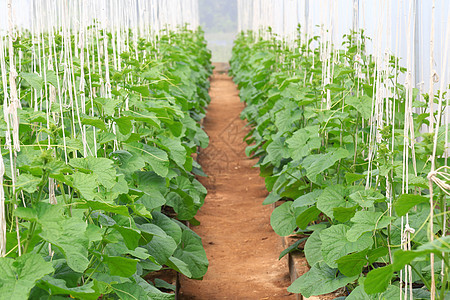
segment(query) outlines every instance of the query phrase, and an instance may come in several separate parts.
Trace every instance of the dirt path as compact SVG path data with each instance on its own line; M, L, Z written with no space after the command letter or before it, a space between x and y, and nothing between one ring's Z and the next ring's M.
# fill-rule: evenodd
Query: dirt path
M273 231L270 225L271 206L262 206L262 202L267 194L263 179L259 177L259 170L251 167L257 162L247 159L244 152L246 145L242 140L246 133L245 122L238 118L244 106L239 100L237 88L229 76L215 72L210 92L212 100L203 124L210 138L210 146L199 155L199 160L209 177L201 179L209 192L204 206L196 217L202 224L193 228L202 238L210 264L208 272L202 281L189 280L182 277L180 298L185 300L198 299L204 300L219 299L293 299L296 298L285 290L290 283L286 260L278 260L279 253L282 251L280 239Z

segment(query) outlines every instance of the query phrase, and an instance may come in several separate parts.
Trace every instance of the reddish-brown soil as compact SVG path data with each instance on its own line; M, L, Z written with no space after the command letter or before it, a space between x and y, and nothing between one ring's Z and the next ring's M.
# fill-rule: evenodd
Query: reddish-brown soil
M192 228L201 236L210 263L209 270L202 281L190 280L186 278L181 279L180 299L191 300L196 299L295 299L295 296L285 291L290 283L288 267L286 259L278 260L279 253L283 250L280 239L273 231L270 225L271 206L263 206L262 202L267 195L263 179L259 177L259 170L252 167L257 161L247 159L244 151L246 146L243 140L246 133L245 122L238 118L244 106L239 99L237 88L229 76L216 71L213 77L210 94L212 98L203 126L210 137L210 146L199 154L198 159L209 177L200 179L209 191L205 204L196 217L202 224Z

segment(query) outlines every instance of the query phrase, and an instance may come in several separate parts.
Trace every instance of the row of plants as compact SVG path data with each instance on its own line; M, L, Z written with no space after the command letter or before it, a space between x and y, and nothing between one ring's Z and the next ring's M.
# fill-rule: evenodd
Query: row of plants
M388 59L385 78L390 83L383 86L389 92L383 101L381 113L384 124L375 118L376 107L374 99L379 87L375 58L365 51L366 38L362 32L345 35L342 48L332 50L328 62L319 36L312 37L306 45L296 40L294 47L271 34L266 40L253 32L241 33L235 42L231 64L231 73L239 87L241 99L247 104L240 117L246 119L251 128L246 140L249 145L246 150L247 156L260 158L257 165L270 193L263 204L277 203L271 217L271 224L275 232L282 236L297 234L300 239L281 254L280 258L304 243L304 254L311 269L294 282L287 290L307 297L325 294L341 289L347 299L397 299L406 293L412 299L430 299L432 286L432 270L434 270L436 300L449 298L450 237L446 235L448 198L445 190L434 184L433 209L434 215L430 215L430 193L428 175L431 169L435 133L424 132L423 128L430 124L429 113L423 109L429 106L430 96L423 95L424 101L412 101L414 144L405 147L405 116L408 112L408 89L397 80L407 70L399 66L399 59L393 56ZM437 134L435 169L446 166L445 149L446 126L439 126ZM334 71L329 82L323 78L331 61ZM443 113L439 109L433 115L435 125ZM405 150L414 153L415 157L405 159ZM449 97L438 93L433 99L437 104L439 97ZM431 253L434 257L433 267L430 261ZM406 280L401 276L409 271ZM448 176L441 181L448 184ZM414 90L414 100L418 93Z
M207 270L208 261L199 236L186 226L187 222L195 223L195 214L202 205L207 191L194 175L203 175L201 166L192 158L198 147L208 146L208 137L199 124L209 100L209 77L213 71L203 32L180 28L176 31L163 31L149 38L138 36L132 30L124 32L119 41L118 32L102 30L97 26L89 26L83 33L59 31L34 35L22 31L13 44L14 59L18 70L17 84L20 105L17 110L19 149L12 147L11 107L9 73L3 72L0 84L0 102L5 113L0 116L3 184L5 204L6 249L0 258L0 299L58 299L62 298L99 299L174 299L173 286L161 279L145 280L159 270L172 269L190 278L201 279ZM4 64L9 71L10 56L4 55Z

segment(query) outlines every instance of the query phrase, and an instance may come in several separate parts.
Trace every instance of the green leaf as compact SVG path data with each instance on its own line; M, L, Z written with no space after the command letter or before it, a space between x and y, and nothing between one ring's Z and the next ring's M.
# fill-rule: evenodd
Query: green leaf
M354 216L356 212L357 207L356 205L352 207L339 207L333 208L333 215L336 220L340 222L344 223L348 221Z
M29 174L25 173L21 173L18 177L17 183L16 184L16 188L19 190L23 189L25 191L29 193L32 193L36 191L41 181L41 178L33 176Z
M121 300L143 300L148 299L148 300L152 299L148 296L146 291L140 286L135 283L131 282L125 282L127 283L114 284L111 286L113 290Z
M96 105L100 106L103 110L104 115L109 116L113 116L115 113L117 106L123 102L123 101L119 99L105 98L97 97L93 100Z
M151 211L162 206L166 204L166 200L163 195L156 189L150 193L144 192L144 194L135 202L140 203L141 203L145 206L147 210Z
M368 251L367 249L365 250L360 252L356 252L342 257L335 261L338 265L339 270L346 276L350 276L349 277L361 274L363 268L367 263L368 265L367 255Z
M393 205L396 213L398 216L402 216L406 215L411 208L421 203L425 203L429 202L429 199L425 197L420 195L407 194L403 194L395 200Z
M450 251L450 236L448 235L444 237L435 238L432 242L430 242L426 243L418 247L419 252L420 251L431 251L437 254L442 253L449 253Z
M134 153L142 158L145 162L149 164L154 172L160 176L164 177L168 174L169 160L166 152L158 148L140 143L134 143L123 146L130 152Z
M86 115L82 115L81 118L81 124L84 125L90 125L102 130L106 131L108 130L106 126L104 121L101 119L100 118Z
M93 210L101 210L107 212L119 214L124 216L128 216L130 215L127 207L123 205L116 205L115 203L111 203L103 200L98 199L93 201L87 200L86 201L82 203L78 203L76 207L79 208L90 208Z
M133 259L124 257L116 256L107 256L103 255L103 261L108 267L110 271L110 274L114 276L127 277L125 278L130 277L134 274L136 273L136 269L138 260Z
M153 218L152 221L153 223L158 226L165 231L168 235L172 237L177 244L181 243L182 232L181 227L170 218L160 212L155 211L151 213Z
M173 257L170 257L166 264L167 264L167 266L180 273L191 279L192 275L189 269L189 266L184 262L177 258L172 256Z
M97 194L94 190L94 189L98 188L97 177L93 174L86 174L79 172L78 172L73 175L73 185L81 194L85 199L90 200L94 200Z
M139 86L132 86L130 89L139 93L143 96L145 97L149 97L150 95L150 93L148 85L143 85Z
M64 215L64 206L60 204L56 205L52 205L47 203L40 203L36 207L38 221L42 227L42 232L38 235L46 241L54 245L60 249L64 255L70 268L77 272L81 273L85 271L89 264L88 255L88 248L89 240L86 235L87 223L83 220L84 210L72 210L72 216L70 217Z
M360 238L353 242L348 240L347 233L350 228L349 226L342 224L334 225L330 227L321 231L320 236L322 243L322 254L326 263L332 267L337 267L336 260L352 252L361 251L373 245L373 240L370 233L367 233L361 236Z
M55 71L51 70L47 70L46 73L46 81L55 87L58 88L58 77Z
M195 215L199 207L198 205L195 205L193 198L187 193L179 189L175 192L170 192L166 197L167 201L167 205L171 206L177 214L177 218L181 220L188 220L192 219Z
M386 216L381 212L357 211L355 215L350 221L354 223L348 231L347 234L347 239L352 242L355 242L360 236L366 232L371 232L375 230L384 228L388 226L393 218Z
M360 285L361 286L357 286L350 294L347 298L344 299L348 300L374 300L364 291L364 287Z
M316 206L312 206L307 209L300 214L296 217L296 225L301 229L305 229L308 225L311 222L317 220L318 217L321 212Z
M187 153L186 150L183 145L182 145L180 140L174 138L162 137L161 138L161 142L164 148L168 153L170 157L178 166L183 167L186 161L186 157Z
M129 152L124 150L119 150L117 151L116 151L111 154L112 156L117 158L122 172L126 174L130 174L145 167L145 161L138 154Z
M177 247L177 245L173 239L166 232L156 225L147 223L147 224L138 225L138 227L146 241L148 241L148 243L142 247L147 249L150 255L154 257L158 263L162 265L167 263L168 259L173 255Z
M325 262L319 262L314 265L311 270L306 273L295 280L288 288L288 292L295 293L301 293L305 297L309 297L315 295L320 295L329 293L347 285L349 283L356 280L358 276L348 277L340 273L339 273L337 269L330 268Z
M101 294L98 289L97 290L95 286L93 281L85 284L81 286L72 287L68 287L66 281L62 279L58 279L47 275L38 283L38 286L47 291L51 291L51 295L70 295L71 297L89 300L95 300L99 298Z
M141 235L139 230L137 229L132 228L118 225L119 224L117 224L113 225L114 230L115 229L121 234L128 249L133 250L137 248L139 244L139 242Z
M191 278L197 279L201 279L205 274L208 268L209 263L207 258L206 253L203 247L201 238L194 232L187 227L183 226L183 230L182 234L181 241L173 256L186 263L191 273Z
M101 184L108 189L112 189L116 184L116 171L114 167L114 163L111 159L94 157L89 156L85 158L75 158L70 160L69 164L75 168L82 170L91 170L95 176L97 181Z
M133 120L147 123L147 126L149 126L157 128L161 128L160 123L158 117L155 113L142 111L139 112L135 111L123 111L122 114L125 117L133 119Z
M315 230L307 240L305 244L304 250L306 259L307 259L309 265L312 266L319 262L324 260L322 254L321 248L322 246L322 242L320 237L320 233L323 229L317 229L319 230Z
M168 290L172 290L172 291L176 292L176 286L172 284L170 284L163 280L158 278L155 278L155 285L156 287Z
M143 288L151 300L175 300L175 294L170 294L161 292L159 289L152 285L140 277L136 277L134 278L140 287ZM156 279L155 282L159 282Z
M353 173L346 173L345 176L347 184L349 185L356 181L363 179L367 176L366 175Z
M372 189L365 189L367 190L362 190L354 192L348 197L357 203L362 207L364 208L368 208L373 207L374 203L385 198L381 193Z
M33 88L39 91L41 90L44 83L44 81L42 77L35 73L32 73L22 72L18 75L22 78Z
M293 212L292 207L292 201L289 201L282 204L274 210L271 216L270 221L272 227L277 234L281 236L287 236L293 233L294 229L297 227L296 223L296 219Z
M114 121L119 128L120 133L124 134L122 135L127 135L131 132L132 126L131 118L130 117L122 116L124 117L116 118L115 117Z
M318 197L320 196L323 191L321 190L316 189L316 190L301 196L295 199L293 204L293 208L301 207L305 206L314 205L317 201Z
M281 138L278 138L274 140L269 144L268 145L266 149L267 155L264 159L263 163L261 164L265 165L269 163L273 165L278 166L283 158L285 158L289 157L289 154L284 143Z
M343 148L338 148L326 154L322 155L323 154L311 155L303 160L303 165L307 172L307 177L313 181L317 175L328 169L334 165L338 161L349 156L349 151Z
M347 104L355 108L361 115L364 119L367 119L371 117L372 111L372 98L371 98L366 95L363 95L358 97L354 96L349 96L345 98L345 104Z
M279 260L289 253L295 251L295 250L299 250L298 247L303 241L307 240L307 238L303 238L298 240L297 241L285 249L280 253Z
M317 208L327 215L328 217L333 218L334 216L334 209L338 207L352 207L356 204L352 201L348 201L344 198L346 195L346 191L344 186L340 185L331 185L324 189L324 190L317 200Z
M371 264L377 261L378 259L379 258L387 255L389 251L387 247L385 247L381 246L368 252L368 259L370 264Z
M2 274L0 277L0 300L19 299L28 299L31 289L35 286L36 282L48 274L53 272L54 270L51 262L46 262L40 255L32 253L27 253L15 259L2 257L0 260L0 273Z
M263 205L273 204L274 203L281 199L281 195L280 197L276 192L272 191L265 199L263 202Z
M364 289L367 294L373 294L385 292L388 287L394 273L392 264L384 267L378 268L373 270L368 273L365 281L364 282Z
M318 135L319 129L318 125L313 126L309 126L299 129L293 134L291 138L287 139L286 142L288 145L289 152L293 160L299 160L305 157L310 154L312 150L320 148L322 143L322 138Z

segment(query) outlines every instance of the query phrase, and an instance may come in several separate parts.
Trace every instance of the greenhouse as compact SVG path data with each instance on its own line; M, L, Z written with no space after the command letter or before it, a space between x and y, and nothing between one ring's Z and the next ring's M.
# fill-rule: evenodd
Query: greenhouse
M447 161L450 155L450 0L0 0L0 289L0 300L43 299L170 299L193 300L227 299L394 300L450 300L450 168Z

